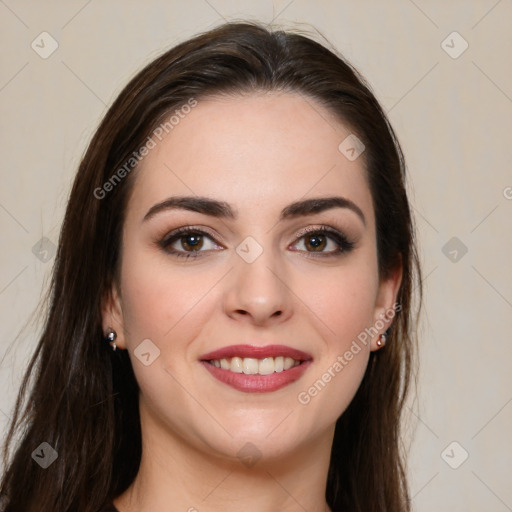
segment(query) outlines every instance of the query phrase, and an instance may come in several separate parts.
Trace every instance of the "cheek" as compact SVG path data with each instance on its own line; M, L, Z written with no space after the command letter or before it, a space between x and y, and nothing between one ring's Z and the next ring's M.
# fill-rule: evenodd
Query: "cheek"
M310 418L322 418L325 423L334 423L346 409L356 394L366 370L370 353L370 337L366 330L372 325L375 308L377 274L369 258L369 264L352 265L329 272L324 276L320 273L316 273L315 286L311 288L311 281L304 276L300 284L302 290L308 290L306 303L314 314L309 314L316 326L315 330L324 340L323 350L316 370L304 385L297 397L297 401Z
M314 271L314 276L304 272L297 283L299 293L310 310L309 315L317 332L324 341L321 357L321 364L314 377L322 381L317 387L321 390L324 383L328 389L323 395L323 401L333 399L338 409L332 412L339 415L353 397L365 372L370 352L371 336L367 333L373 324L378 288L378 274L376 258L371 250L365 250L339 267Z
M310 272L301 272L297 282L297 294L301 297L318 319L317 325L321 326L329 342L330 351L335 350L343 350L345 346L350 346L352 340L357 338L360 333L372 325L375 309L378 287L378 273L376 267L376 263L369 253L368 258L355 258L346 264L335 268L319 270L315 269Z
M172 340L173 347L178 346L182 337L177 335L186 325L188 338L193 338L195 331L211 313L211 309L214 305L209 298L211 291L222 276L222 272L214 269L206 273L190 268L175 268L171 271L165 259L147 257L143 252L125 252L129 255L123 263L122 281L123 285L123 318L128 348L132 351L143 339L150 338L157 346L162 348ZM190 321L193 316L194 322Z

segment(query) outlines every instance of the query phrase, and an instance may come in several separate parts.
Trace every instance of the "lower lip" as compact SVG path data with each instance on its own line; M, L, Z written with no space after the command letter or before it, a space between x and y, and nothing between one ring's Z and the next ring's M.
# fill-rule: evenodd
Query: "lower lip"
M201 361L207 370L218 380L240 391L247 392L271 392L282 388L292 383L300 378L311 364L311 361L305 361L298 365L289 369L267 375L250 375L242 373L238 373L219 368L205 361Z

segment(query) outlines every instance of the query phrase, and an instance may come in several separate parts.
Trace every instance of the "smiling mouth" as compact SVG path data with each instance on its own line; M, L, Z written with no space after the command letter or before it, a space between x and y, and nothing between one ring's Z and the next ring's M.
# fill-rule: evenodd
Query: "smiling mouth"
M275 373L279 373L290 369L303 363L304 362L288 357L281 356L273 357L268 357L260 359L244 357L235 357L230 358L214 359L206 361L208 363L218 368L235 373L243 373L247 375L269 375Z
M227 346L202 355L199 360L205 368L215 379L239 391L250 393L259 393L276 391L298 380L307 370L313 361L313 357L308 353L289 346L276 344L261 346L255 345L242 344Z

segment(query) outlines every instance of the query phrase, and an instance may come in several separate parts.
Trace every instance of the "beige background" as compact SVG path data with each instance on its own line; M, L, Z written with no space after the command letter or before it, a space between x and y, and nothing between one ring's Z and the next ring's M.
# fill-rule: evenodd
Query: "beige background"
M512 101L511 36L512 6L511 0L449 1L404 0L382 1L231 1L227 0L73 1L0 0L1 66L0 78L1 162L0 216L2 247L0 258L0 351L5 355L0 370L0 430L4 432L22 371L37 338L38 325L30 325L18 336L40 299L52 265L52 244L56 243L69 188L81 156L90 137L109 104L134 73L153 56L187 37L230 18L273 20L286 28L313 25L365 75L387 111L405 150L409 170L411 199L416 216L425 275L425 304L422 326L418 399L411 404L412 438L409 474L415 511L512 511L511 471L512 467L512 291L511 252L512 177L511 166ZM30 47L33 40L39 46L45 30L59 43L56 51L45 60ZM51 49L50 39L45 39L45 50Z

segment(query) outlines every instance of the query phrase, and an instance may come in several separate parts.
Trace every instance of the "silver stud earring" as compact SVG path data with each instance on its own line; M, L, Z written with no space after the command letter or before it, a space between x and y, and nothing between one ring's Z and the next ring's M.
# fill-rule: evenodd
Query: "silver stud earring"
M113 329L109 327L107 331L106 337L106 341L108 341L113 351L116 351L117 346L115 342L116 337L117 339L117 334Z

